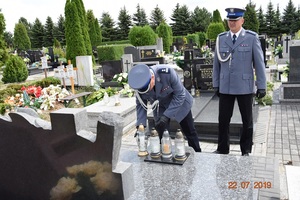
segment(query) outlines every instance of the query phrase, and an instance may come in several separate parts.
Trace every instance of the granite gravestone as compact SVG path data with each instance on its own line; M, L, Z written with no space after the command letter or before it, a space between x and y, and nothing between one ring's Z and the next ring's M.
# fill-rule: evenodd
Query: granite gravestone
M201 91L213 91L212 78L213 66L210 64L195 64L196 76L196 84L198 88Z
M123 72L124 72L128 73L131 69L133 66L133 58L132 54L123 54L121 60L122 58L122 64Z
M299 58L300 52L300 46L290 46L290 56L289 71L288 82L282 84L281 86L280 101L283 102L300 102L300 56Z
M115 74L118 74L122 72L122 67L121 60L116 60L114 61L103 61L101 62L102 68L102 72L104 81L106 82L110 82Z
M122 186L124 176L130 177L132 176L129 165L125 166L118 165L123 125L123 119L116 114L110 113L103 113L99 119L96 133L92 133L87 130L87 114L85 109L61 109L50 114L51 122L46 122L30 112L21 112L11 113L5 118L0 117L0 123L1 127L0 134L1 138L0 143L0 176L1 180L0 189L0 195L2 199L126 199L130 194L130 188L133 184L126 184ZM71 186L71 189L65 186ZM127 192L125 195L124 188Z
M124 48L124 54L132 54L133 62L139 62L141 61L140 52L139 54L139 49L135 48L137 47L132 46L128 46Z

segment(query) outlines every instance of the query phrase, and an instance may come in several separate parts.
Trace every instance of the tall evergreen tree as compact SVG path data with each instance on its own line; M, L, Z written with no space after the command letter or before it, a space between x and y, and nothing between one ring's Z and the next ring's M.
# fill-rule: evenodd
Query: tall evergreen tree
M95 22L95 17L92 10L87 10L87 17L88 31L92 47L94 47L98 45L97 42L98 44L97 38L98 40L95 26L94 20Z
M54 44L54 34L53 36L54 28L54 24L51 17L49 15L46 19L46 22L44 28L44 46L47 47L52 47Z
M13 34L10 32L5 31L4 34L4 40L6 43L8 48L13 48Z
M133 20L134 25L138 26L142 26L149 25L149 22L148 22L146 13L144 9L139 7L141 6L138 4L136 8L137 8L137 9L136 13L134 13L132 18Z
M170 47L172 44L173 38L172 40L172 35L171 28L167 23L163 21L163 23L162 21L158 27L157 27L156 31L158 35L158 37L161 37L163 41L163 49L165 52L166 53L170 53Z
M261 34L266 34L267 32L267 27L265 18L261 5L260 7L257 14L259 25L258 33Z
M202 8L202 9L197 6L191 14L191 31L192 33L199 32L206 32L207 28L211 22L212 15L211 14L206 8Z
M99 22L97 18L95 18L94 22L95 26L95 30L97 35L97 46L101 44L102 40L102 33Z
M212 22L219 23L221 22L222 24L223 21L220 14L219 10L217 9L218 10L214 10L213 13Z
M65 9L65 24L66 44L67 45L66 52L66 56L67 60L71 60L72 64L76 67L76 56L88 55L87 54L86 49L82 32L81 24L80 23L80 19L78 15L78 10L76 7L76 3L70 0L66 0Z
M27 31L27 33L30 39L32 39L32 31L31 31L33 24L32 24L29 22L28 22L26 18L22 17L18 20L18 23L23 23Z
M131 27L132 27L131 17L125 7L125 6L120 10L118 18L118 38L119 40L123 40L128 39L128 35Z
M274 29L274 36L276 36L280 35L281 31L282 32L281 28L282 30L281 20L281 16L280 12L279 5L277 5L277 9L275 13L275 19L274 17L275 22L275 26L276 25Z
M1 12L1 8L0 11L0 67L2 67L5 63L8 58L8 53L6 49L7 45L4 39L4 32L6 28L6 25L4 16Z
M272 2L270 1L268 5L268 7L266 15L265 14L267 28L266 32L268 36L274 36L274 31L276 27L275 13Z
M100 20L101 28L102 33L103 41L113 41L115 37L116 39L116 34L115 23L108 12L104 12L103 14L102 12L102 16Z
M166 20L164 16L164 13L158 6L157 4L156 7L152 11L150 17L150 26L153 30L157 30L155 29L161 24L159 23L166 22Z
M58 19L58 21L54 26L53 34L54 38L56 38L62 46L65 46L66 45L65 32L65 19L63 15L60 15Z
M190 13L187 6L186 5L180 6L177 2L175 9L174 9L170 19L174 22L170 24L172 28L174 36L181 36L186 35L191 32L191 24Z
M19 52L23 50L27 50L31 48L31 43L29 38L27 32L26 28L23 23L19 23L15 25L14 32L14 44L18 51Z
M295 23L297 19L297 14L296 9L292 1L293 0L289 0L288 4L284 10L282 20L282 31L287 34L292 34L298 31L297 23Z
M42 48L44 45L44 27L40 20L37 17L34 23L31 32L32 30L32 36L31 34L32 38L31 39L33 49L34 48Z
M90 39L88 31L88 27L87 23L86 14L85 8L83 3L82 0L71 0L76 4L76 8L78 12L78 16L80 20L80 24L82 31L84 42L86 50L86 55L93 55L92 50L91 42Z
M246 29L251 30L257 33L258 33L259 29L259 23L255 10L255 6L250 4L247 4L246 9L244 16L245 20L243 27Z

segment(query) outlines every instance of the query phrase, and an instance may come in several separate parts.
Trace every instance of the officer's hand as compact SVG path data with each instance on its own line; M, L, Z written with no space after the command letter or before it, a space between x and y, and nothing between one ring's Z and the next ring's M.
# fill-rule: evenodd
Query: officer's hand
M219 88L217 87L214 88L215 94L219 97L220 97Z
M162 115L159 119L155 125L155 129L158 131L164 131L166 128L170 120L169 118L164 115Z
M266 94L266 90L264 89L258 89L256 93L256 97L259 99L264 97Z

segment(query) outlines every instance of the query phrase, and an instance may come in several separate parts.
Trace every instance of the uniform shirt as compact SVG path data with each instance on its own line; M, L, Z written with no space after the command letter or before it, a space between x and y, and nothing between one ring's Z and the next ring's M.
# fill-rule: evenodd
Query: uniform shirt
M188 114L191 109L193 101L193 98L183 85L175 70L167 65L156 65L149 67L153 70L155 78L155 85L153 89L144 94L139 94L141 98L146 105L147 105L148 100L152 105L156 99L159 101L159 105L153 112L154 119L157 120L162 114L166 116L171 119L175 119L178 123ZM142 124L147 127L146 121L147 119L147 112L140 103L138 99L136 99L137 122L136 125Z
M256 88L259 89L266 89L266 84L265 65L263 57L263 54L258 36L255 32L249 31L242 28L238 38L234 45L232 42L230 31L219 34L219 51L221 59L225 59L231 54L232 58L222 63L218 58L217 54L217 50L215 50L214 60L213 65L213 88L219 88L219 92L223 94L229 94L236 95L249 94L254 93Z

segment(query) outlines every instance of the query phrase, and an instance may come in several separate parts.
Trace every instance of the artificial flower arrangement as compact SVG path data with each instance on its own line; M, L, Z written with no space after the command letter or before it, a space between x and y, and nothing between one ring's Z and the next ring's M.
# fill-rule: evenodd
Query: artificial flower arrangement
M70 93L64 88L62 89L59 85L55 86L53 85L49 85L51 86L42 89L40 86L32 86L24 87L24 85L21 89L21 93L18 93L13 96L9 96L9 97L3 101L13 107L29 107L35 109L40 109L47 110L51 109L55 107L55 102L57 101L61 101L60 99L65 97L69 95Z
M134 90L130 88L129 84L125 84L123 88L123 89L120 90L120 95L124 97L132 97L134 94Z
M112 165L107 162L102 163L97 161L90 161L85 163L65 168L67 171L67 175L59 179L56 186L53 187L50 192L50 200L73 199L83 199L89 197L89 199L101 199L100 197L105 193L109 193L111 197L117 194L120 185L114 173L112 173Z
M128 73L124 72L124 73L115 74L113 77L112 81L118 82L121 86L123 86L128 83Z

